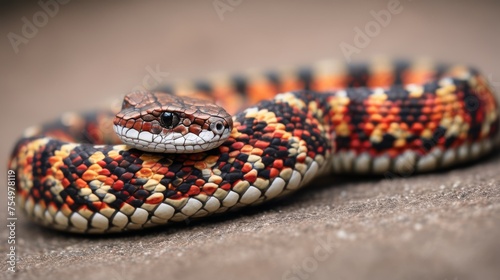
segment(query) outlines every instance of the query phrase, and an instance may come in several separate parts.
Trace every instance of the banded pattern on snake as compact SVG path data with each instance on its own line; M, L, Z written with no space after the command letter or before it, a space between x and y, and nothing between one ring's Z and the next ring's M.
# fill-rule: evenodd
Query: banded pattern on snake
M163 92L135 92L126 96L121 112L115 115L111 112L71 113L52 123L28 129L14 149L8 167L16 171L20 205L30 218L42 224L59 230L83 233L104 233L138 229L201 217L235 208L257 204L293 192L317 177L328 173L395 174L431 171L476 159L496 148L499 142L499 118L498 105L491 88L484 77L470 67L438 65L423 61L393 63L381 61L350 67L331 62L319 63L310 68L258 74L252 73L246 77L224 78L190 84L179 83L165 91L179 95L173 96ZM215 100L220 107L208 102L206 98ZM231 117L227 112L241 111ZM242 111L243 104L251 105ZM187 95L200 98L177 97Z

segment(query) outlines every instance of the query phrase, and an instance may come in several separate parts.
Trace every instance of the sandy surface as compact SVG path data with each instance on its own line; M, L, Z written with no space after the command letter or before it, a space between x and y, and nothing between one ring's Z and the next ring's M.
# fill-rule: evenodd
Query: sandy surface
M16 274L7 273L7 263L2 260L0 278L41 279L271 279L498 279L500 275L500 187L500 154L496 153L485 160L449 171L395 179L335 177L315 181L308 187L285 199L246 210L205 220L133 234L103 237L85 237L58 233L35 226L19 213L16 230L18 264ZM41 6L1 6L0 78L2 133L0 156L5 163L15 140L26 127L55 117L65 111L80 110L106 103L143 84L151 69L170 73L148 80L152 86L177 79L203 76L207 73L305 63L327 58L345 59L339 46L342 42L353 44L354 27L362 27L374 19L369 12L387 9L387 1L352 1L352 5L330 1L244 1L219 17L211 1L150 2L145 6L134 0L120 5L112 1L84 3L73 1L63 6L23 44L19 44L17 54L7 36L10 31L22 36L23 16L32 21L33 15L42 10ZM352 59L363 60L379 54L401 57L431 56L443 61L462 62L479 66L498 89L500 85L500 67L498 63L500 12L500 2L432 1L401 1L402 12L392 16L391 21ZM0 251L4 259L8 249L6 226L0 226ZM6 190L0 193L0 220L6 224ZM6 173L1 173L0 180L6 186Z

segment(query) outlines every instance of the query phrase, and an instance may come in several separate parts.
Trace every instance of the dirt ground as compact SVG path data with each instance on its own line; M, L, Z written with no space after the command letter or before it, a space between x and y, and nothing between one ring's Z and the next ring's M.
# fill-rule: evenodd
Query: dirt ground
M472 63L484 72L498 90L500 86L500 66L497 53L500 48L500 2L495 1L378 1L270 1L205 0L201 1L79 1L49 6L46 11L39 4L10 6L3 1L0 5L0 34L4 37L0 44L0 78L2 134L0 157L5 164L15 140L26 127L54 118L64 112L102 106L136 87L155 86L183 78L202 77L207 73L300 64L327 58L347 60L340 46L347 44L354 45L355 27L363 29L374 20L373 12L397 10L383 27L374 30L369 41L349 57L355 60L365 60L377 55L412 58L426 56L442 61ZM477 163L446 171L394 179L335 177L317 180L308 187L284 199L249 209L204 220L135 233L102 237L87 237L59 233L36 226L17 213L16 232L17 273L9 273L7 261L0 262L1 278L32 279L370 279L500 279L500 154L494 152L490 157ZM0 226L0 252L4 260L8 251L7 226ZM0 222L7 224L6 187L0 194ZM3 171L0 180L6 186L7 174ZM24 25L38 23L32 31Z

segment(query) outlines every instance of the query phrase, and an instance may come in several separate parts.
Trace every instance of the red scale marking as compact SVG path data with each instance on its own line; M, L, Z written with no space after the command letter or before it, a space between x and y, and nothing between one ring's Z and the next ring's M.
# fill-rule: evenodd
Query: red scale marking
M156 173L159 174L167 174L168 172L168 167L160 167L157 171Z
M99 175L109 176L111 174L109 170L105 169L103 169L99 171L98 172Z
M190 173L192 171L192 167L191 166L193 165L188 165L190 166L183 167L181 170L186 173Z
M371 140L366 140L365 142L364 140L363 147L364 149L368 149L372 147L372 145L370 141Z
M77 168L78 171L86 171L88 168L86 165L82 164L80 164Z
M208 195L212 195L218 188L216 187L206 186L205 185L202 189L203 192Z
M134 174L130 172L127 172L121 175L122 180L129 180L133 178Z
M197 179L195 182L196 185L199 186L203 186L205 184L205 180L201 179Z
M66 178L64 178L61 182L64 188L67 188L70 184L69 180Z
M183 197L182 193L178 192L177 193L169 197L171 199L179 199L183 198Z
M252 172L253 173L248 173L243 176L245 180L246 180L250 183L254 183L257 178L257 175Z
M119 191L119 190L123 189L124 185L124 182L120 180L118 180L114 182L112 186L112 187L115 191Z
M136 201L136 198L132 196L130 196L130 198L129 196L125 202L129 204L131 204L135 199Z
M240 150L244 145L244 143L242 142L236 142L232 144L231 147L232 149L236 150Z
M168 171L165 175L165 177L170 178L171 178L175 177L175 173L170 171Z
M190 181L194 181L199 177L192 175L190 175L186 177L185 180Z
M279 170L276 168L271 168L270 171L270 179L273 178L277 177L279 174Z
M187 193L187 195L192 196L196 195L200 193L200 187L195 185L192 185Z
M301 163L305 163L304 162L306 158L306 155L301 155L297 156L297 162Z
M250 171L251 169L252 171L252 165L249 163L245 163L243 166L241 171L244 173L246 173Z
M93 202L92 204L96 209L101 210L102 208L106 208L107 206L107 204L103 202L99 201L95 201L97 202Z
M48 190L44 192L44 196L47 198L51 199L53 197L50 191Z
M158 204L162 202L163 201L163 197L159 197L153 198L148 197L145 201L146 203L151 204Z
M78 156L72 160L72 162L73 164L77 162L82 160L83 159L79 156Z
M227 183L223 184L219 187L222 189L227 191L231 189L231 184ZM240 181L238 180L235 184Z

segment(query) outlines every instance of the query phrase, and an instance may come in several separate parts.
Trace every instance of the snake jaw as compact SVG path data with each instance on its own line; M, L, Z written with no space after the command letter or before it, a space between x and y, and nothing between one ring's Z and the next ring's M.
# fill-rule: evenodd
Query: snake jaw
M207 130L201 131L198 135L190 132L185 134L174 132L155 134L145 131L139 132L133 129L129 129L115 124L114 129L122 141L124 143L140 150L149 152L170 153L195 153L210 150L219 146L225 141L226 141L230 134L229 128L224 128L222 134L215 134L211 131Z

